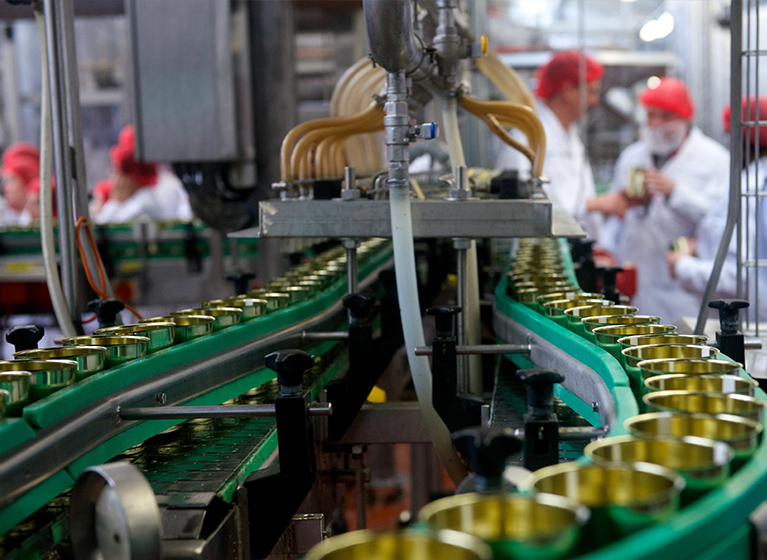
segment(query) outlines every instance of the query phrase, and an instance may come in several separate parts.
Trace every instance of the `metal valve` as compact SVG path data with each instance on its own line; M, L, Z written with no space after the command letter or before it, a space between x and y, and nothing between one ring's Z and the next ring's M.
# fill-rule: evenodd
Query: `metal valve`
M408 136L412 139L433 139L437 137L439 132L437 123L433 122L417 124L411 127L408 132Z

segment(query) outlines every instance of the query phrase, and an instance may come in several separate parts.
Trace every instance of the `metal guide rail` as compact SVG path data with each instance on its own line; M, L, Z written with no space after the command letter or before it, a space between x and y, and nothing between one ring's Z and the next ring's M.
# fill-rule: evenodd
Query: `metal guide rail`
M104 257L114 259L128 259L145 258L150 259L173 258L185 258L190 251L194 251L203 257L208 256L211 250L210 245L213 239L213 231L200 222L161 222L147 221L128 224L113 224L93 225L94 236L104 251ZM41 254L40 232L38 227L0 227L0 259L6 259L36 256ZM225 255L231 254L233 244L238 255L245 257L255 256L257 249L257 240L241 239L231 243L227 242L223 243L222 249Z
M264 356L276 350L303 347L318 355L333 356L333 348L340 346L336 340L313 341L304 334L313 330L340 331L346 323L348 315L340 300L346 292L346 279L338 277L333 283L313 297L255 319L105 370L25 407L21 418L0 419L0 537L70 487L77 476L89 466L103 463L136 446L179 423L182 419L135 420L123 417L121 412L178 405L216 405L241 396L271 380L275 373L264 368ZM391 249L385 242L359 260L360 290L371 285L380 270L390 265ZM268 429L256 451L260 461L250 461L248 469L256 469L275 447L276 438ZM313 399L323 384L339 372L330 367L308 393ZM234 492L231 487L221 495L232 500ZM210 427L210 421L199 420L197 426ZM262 419L249 420L258 424Z
M631 390L628 377L620 363L608 352L524 304L513 299L507 293L508 282L505 274L495 291L494 323L499 342L511 344L529 344L531 348L529 359L516 355L508 355L509 359L521 367L552 367L564 373L566 379L557 396L593 425L606 427L610 436L627 434L624 420L638 413L638 404ZM677 558L681 559L731 559L752 557L752 538L754 527L750 518L767 496L767 443L762 439L753 456L719 488L713 490L695 502L682 508L668 521L652 525L609 546L579 557L584 559L597 560ZM755 396L766 400L767 395L757 387ZM742 368L738 375L751 378ZM759 528L761 517L752 522ZM572 265L568 263L568 274L572 275Z

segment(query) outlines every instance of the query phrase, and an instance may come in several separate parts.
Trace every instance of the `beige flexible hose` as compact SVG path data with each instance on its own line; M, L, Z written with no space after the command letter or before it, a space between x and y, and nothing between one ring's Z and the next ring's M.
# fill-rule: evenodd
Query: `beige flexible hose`
M307 179L311 177L311 163L317 161L311 149L327 137L336 135L347 136L363 132L369 132L383 128L384 111L379 103L373 102L366 110L351 117L337 117L342 124L309 131L300 138L296 143L290 158L290 180L301 179Z
M372 63L369 58L365 57L360 59L346 70L339 79L336 84L332 93L330 102L332 115L338 115L342 114L340 110L339 103L340 94L345 90L352 77L368 64L372 66Z
M537 115L529 107L509 102L497 101L482 101L463 95L458 98L459 103L471 114L483 120L485 115L492 114L501 125L514 127L519 129L527 136L530 149L534 152L533 167L534 176L541 177L546 147L545 133L541 122Z
M511 68L507 66L493 53L489 52L483 57L476 58L476 63L479 70L493 82L510 101L530 107L533 111L537 111L534 96L528 87L519 75Z
M347 126L356 127L359 123L364 122L372 116L379 115L382 122L383 109L377 101L372 101L365 111L348 117L331 117L312 120L300 124L293 128L285 137L281 147L280 157L281 177L283 182L297 179L299 161L306 156L306 152L311 144L301 143L307 135L322 130L322 136L329 134L334 134L337 128L341 127L341 133ZM299 156L296 154L300 144L302 151ZM318 141L315 136L313 141Z
M532 167L535 162L535 154L531 149L512 137L507 130L503 127L495 116L491 114L488 114L480 117L495 135L502 141L524 155L530 162Z
M338 115L343 115L355 113L365 108L374 95L384 96L386 73L381 67L371 67L363 69L343 87L338 97L338 101L334 107ZM379 138L371 134L362 134L351 137L345 141L345 147L346 161L352 162L360 173L372 172L379 169L382 165L382 146Z

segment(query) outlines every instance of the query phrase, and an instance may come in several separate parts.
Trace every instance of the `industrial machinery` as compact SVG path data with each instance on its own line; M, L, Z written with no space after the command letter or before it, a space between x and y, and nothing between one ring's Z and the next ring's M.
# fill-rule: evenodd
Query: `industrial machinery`
M303 245L331 238L334 246L258 289L114 329L64 340L64 348L36 349L36 329L16 330L17 359L0 363L0 402L7 413L0 426L0 549L6 558L99 558L238 559L276 557L461 558L743 558L764 554L767 449L761 437L766 395L732 357L738 301L721 301L723 332L718 348L625 304L609 281L599 294L581 279L595 275L586 250L573 262L567 238L582 235L579 225L554 211L539 185L546 141L525 89L507 69L500 69L464 28L456 0L422 1L416 18L411 0L364 0L372 59L359 62L338 82L336 116L300 124L283 139L279 199L261 202L259 228L235 233L233 238L300 238ZM399 533L352 532L326 539L327 533L345 532L333 518L343 471L355 481L358 527L365 520L362 457L367 446L396 443L431 444L460 495L418 505L418 526ZM456 121L459 105L532 161L534 179L494 185L486 173L466 168ZM413 116L431 100L439 102L451 170L440 176L413 177L409 172L411 142L437 137L435 123L413 124ZM418 402L367 402L387 363L403 342ZM500 103L474 99L461 85L461 68L470 56L511 100ZM441 261L454 261L457 284L453 303L425 308L448 268ZM493 285L488 299L494 340L482 340L481 286ZM427 346L421 316L434 316L435 334ZM479 256L501 274L480 281ZM507 133L509 125L524 131L527 145ZM513 254L492 247L512 237ZM373 134L382 130L386 151L383 157Z

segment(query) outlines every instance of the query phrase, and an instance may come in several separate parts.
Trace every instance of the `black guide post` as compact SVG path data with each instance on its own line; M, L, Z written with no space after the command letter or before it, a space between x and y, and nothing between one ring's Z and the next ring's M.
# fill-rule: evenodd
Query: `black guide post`
M528 411L524 416L525 431L524 450L524 467L532 471L540 468L558 463L558 445L559 441L558 426L558 419L554 411L554 399L553 388L555 383L560 383L564 381L564 376L554 370L538 369L523 369L516 372L518 378L527 385L527 395Z
M372 325L370 319L370 313L375 303L374 296L356 293L343 297L343 303L349 312L349 370L342 378L332 381L325 386L328 401L333 404L334 411L328 422L328 438L330 442L340 440L359 411L373 387L381 370L370 363L374 354Z
M235 295L245 295L249 290L250 282L256 277L254 273L241 272L237 272L227 276L226 280L232 283L234 289Z
M284 350L266 355L265 364L276 372L281 391L275 399L275 414L278 438L278 460L266 468L255 472L244 481L243 486L248 493L249 523L252 558L266 558L287 527L311 489L316 478L316 462L313 424L308 412L310 394L302 386L303 374L315 364L313 356L300 350Z
M593 250L594 240L571 240L571 256L573 261L574 269L579 286L586 292L595 293L597 290L597 278L596 267L593 258Z
M8 330L6 334L6 341L10 344L14 346L16 352L38 348L38 343L42 338L44 334L44 329L38 326L29 324L31 325L16 326Z
M435 409L451 432L457 431L471 426L479 426L481 422L481 407L484 402L480 397L459 393L457 367L457 342L455 332L455 323L457 314L461 311L461 307L438 306L427 309L426 313L435 317L436 335L432 342L432 402Z
M451 436L457 449L464 457L468 458L470 471L475 477L473 490L481 492L497 492L503 490L509 490L508 484L504 484L503 475L508 458L522 450L524 444L514 434L512 428L489 427L471 427L456 432Z
M740 323L739 310L749 307L749 302L744 300L733 299L711 300L707 306L719 310L720 330L716 334L717 346L720 351L729 357L745 366L745 342L743 333L739 329Z
M89 310L93 311L97 317L99 328L111 327L116 325L119 312L125 308L125 305L116 299L108 298L106 299L96 299L89 301L87 305Z
M195 228L194 224L190 222L185 227L184 248L185 246L185 256L187 260L187 272L192 273L198 273L202 271L202 255L199 249L198 244L200 238Z
M622 295L616 288L617 280L617 274L625 269L621 267L600 267L596 269L602 280L602 288L601 292L604 296L606 300L611 301L616 304L620 304Z

